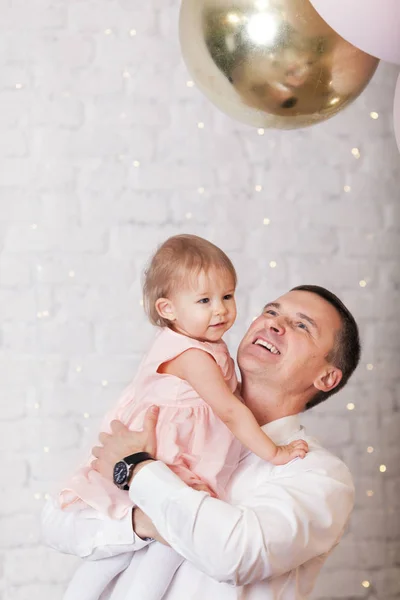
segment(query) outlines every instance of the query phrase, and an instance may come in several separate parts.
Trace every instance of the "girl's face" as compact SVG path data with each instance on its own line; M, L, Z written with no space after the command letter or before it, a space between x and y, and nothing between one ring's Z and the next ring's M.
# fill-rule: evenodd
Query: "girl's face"
M207 272L201 271L190 283L178 290L167 301L170 312L166 318L170 319L174 330L195 339L202 341L215 342L221 339L225 332L230 329L236 319L235 287L232 275L223 269L211 269Z

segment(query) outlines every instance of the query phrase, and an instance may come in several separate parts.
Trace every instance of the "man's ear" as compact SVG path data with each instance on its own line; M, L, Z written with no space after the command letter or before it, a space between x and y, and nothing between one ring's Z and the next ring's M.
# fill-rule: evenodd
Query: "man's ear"
M323 392L328 392L334 389L340 382L342 378L342 372L339 368L329 365L324 370L317 378L314 382L314 386L319 390Z
M155 304L155 307L159 315L163 318L168 320L172 322L176 319L174 311L173 303L169 299L165 298L158 298Z

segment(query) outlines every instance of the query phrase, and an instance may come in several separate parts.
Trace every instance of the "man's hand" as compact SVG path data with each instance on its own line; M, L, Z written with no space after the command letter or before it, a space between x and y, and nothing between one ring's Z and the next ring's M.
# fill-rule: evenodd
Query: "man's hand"
M166 545L170 545L161 536L151 520L139 507L135 507L132 512L132 526L135 533L142 539L151 538Z
M92 467L108 479L112 480L114 465L119 461L125 457L138 452L147 452L155 457L156 455L156 428L159 410L158 406L152 406L146 413L143 426L143 430L139 432L132 432L124 425L119 421L111 421L111 434L101 432L98 438L103 447L96 446L92 450L92 455L96 458L92 462Z

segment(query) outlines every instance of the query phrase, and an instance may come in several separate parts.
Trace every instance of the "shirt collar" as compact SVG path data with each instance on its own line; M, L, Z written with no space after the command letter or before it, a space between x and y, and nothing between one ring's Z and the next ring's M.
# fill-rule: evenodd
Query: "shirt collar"
M261 427L265 434L271 438L275 444L280 445L287 443L287 441L301 430L300 417L299 413L277 419Z

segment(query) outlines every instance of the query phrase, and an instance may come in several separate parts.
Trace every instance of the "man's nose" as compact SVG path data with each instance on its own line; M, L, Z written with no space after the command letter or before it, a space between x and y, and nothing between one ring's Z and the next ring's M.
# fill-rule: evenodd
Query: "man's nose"
M275 333L279 335L283 335L285 332L285 327L284 323L281 319L277 318L276 318L271 321L269 325L269 326Z

